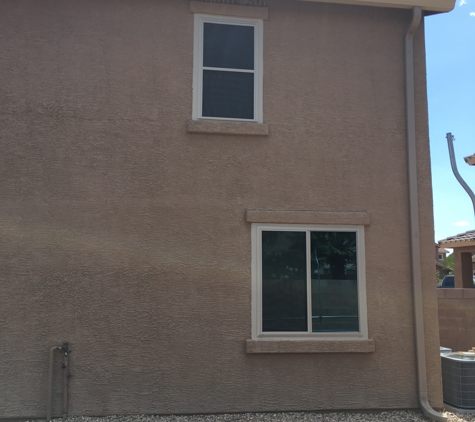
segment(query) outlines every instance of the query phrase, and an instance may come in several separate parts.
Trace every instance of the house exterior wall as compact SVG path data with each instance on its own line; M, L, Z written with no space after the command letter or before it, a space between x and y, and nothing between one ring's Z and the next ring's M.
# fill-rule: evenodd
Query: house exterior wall
M0 418L45 416L48 348L68 340L73 351L70 357L69 410L72 415L195 413L347 409L418 408L410 263L407 167L405 127L403 40L411 11L276 0L269 0L269 19L264 22L264 123L269 125L269 136L234 136L188 133L185 124L192 117L193 19L188 0L85 0L80 2L4 0L0 3L0 36L2 182L0 186ZM366 211L372 217L365 231L368 331L376 346L373 353L246 354L246 340L251 338L251 230L244 213L249 210ZM436 407L442 407L436 294L434 288L433 227L427 123L423 24L415 36L417 138L427 366L430 402ZM56 373L53 415L61 413L59 377Z

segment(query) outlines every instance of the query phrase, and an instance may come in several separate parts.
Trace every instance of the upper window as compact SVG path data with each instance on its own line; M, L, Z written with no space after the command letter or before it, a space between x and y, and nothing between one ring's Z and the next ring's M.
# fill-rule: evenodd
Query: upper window
M367 338L364 256L364 227L291 226L257 225L253 226L253 338L272 337L276 338L291 337Z
M203 15L196 14L195 18L194 59L193 114L193 119L214 119L262 122L262 20L245 19Z

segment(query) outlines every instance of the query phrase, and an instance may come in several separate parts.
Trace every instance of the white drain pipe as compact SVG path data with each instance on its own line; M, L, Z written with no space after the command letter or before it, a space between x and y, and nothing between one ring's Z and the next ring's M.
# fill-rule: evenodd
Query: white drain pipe
M410 218L411 252L411 265L413 285L413 292L415 327L415 334L419 404L425 416L439 422L447 422L447 417L432 408L428 400L425 348L425 335L423 315L423 304L420 249L418 193L417 178L416 139L415 116L414 50L413 37L421 21L422 12L420 7L413 7L412 20L405 37L405 69L406 91L406 125L408 156L409 196Z

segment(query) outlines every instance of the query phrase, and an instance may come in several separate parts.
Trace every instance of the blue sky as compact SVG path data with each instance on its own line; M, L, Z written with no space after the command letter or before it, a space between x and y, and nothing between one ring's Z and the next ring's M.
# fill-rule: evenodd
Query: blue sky
M468 195L456 179L451 169L446 138L446 133L450 132L455 136L454 148L459 172L475 193L475 166L468 166L462 158L475 153L475 0L458 0L452 12L425 17L425 24L429 113L429 125L434 201L435 241L469 230L475 230L475 217L472 203Z

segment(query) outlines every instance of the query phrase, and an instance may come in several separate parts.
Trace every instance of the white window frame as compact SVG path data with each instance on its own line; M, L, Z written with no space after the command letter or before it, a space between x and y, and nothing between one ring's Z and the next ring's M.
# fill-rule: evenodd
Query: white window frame
M368 339L367 316L366 295L364 226L337 226L315 225L287 225L254 223L251 227L252 249L252 340L259 340L346 340L361 340ZM309 323L309 332L262 332L262 231L270 231L303 231L356 232L358 300L359 332L311 333L311 319ZM310 255L310 236L307 236L307 280L308 292L310 292L310 279L311 275L309 253ZM307 308L311 310L311 295L307 293Z
M192 120L198 120L202 119L211 120L238 121L263 123L263 106L262 102L263 94L263 21L259 19L249 19L198 14L194 14L194 56L193 79L193 101ZM234 25L254 26L254 71L239 69L231 69L209 68L215 70L254 73L254 119L230 118L202 116L203 69L208 69L203 67L203 45L204 23L212 23Z

